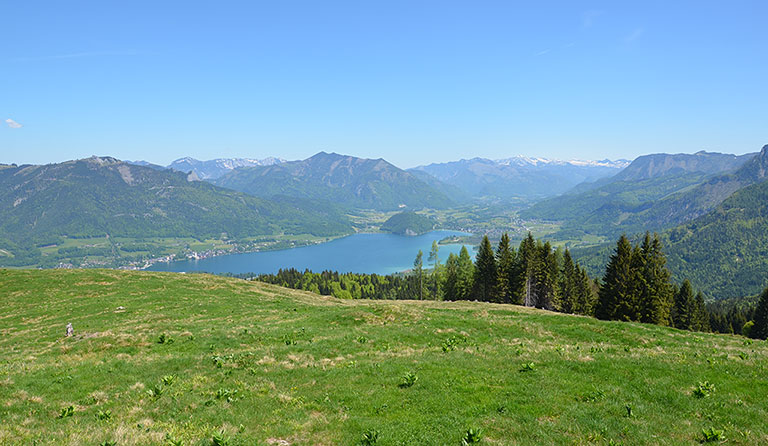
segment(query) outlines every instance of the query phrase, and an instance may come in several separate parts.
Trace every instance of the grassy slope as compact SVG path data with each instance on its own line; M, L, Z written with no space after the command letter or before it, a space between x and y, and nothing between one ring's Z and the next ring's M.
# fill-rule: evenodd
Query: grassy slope
M343 301L256 283L210 276L100 270L60 271L0 270L0 444L88 444L114 439L118 445L162 444L167 433L190 445L209 444L213 434L222 429L233 444L260 444L324 445L354 444L368 428L381 431L379 445L457 445L466 428L483 427L485 444L607 444L646 445L696 444L703 428L725 429L730 444L764 444L768 442L767 370L768 346L764 341L746 345L744 338L684 332L648 325L598 321L505 305L400 301ZM146 391L170 373L179 377L158 399L150 397ZM706 379L717 386L711 397L697 399L692 394L693 386ZM398 388L402 375L412 370L420 379L411 388ZM444 352L440 345L452 336L462 340L454 351ZM215 396L218 390L238 390L233 402ZM77 336L63 339L65 323L72 322ZM74 416L58 419L61 408L75 406ZM95 414L110 409L111 421L97 421ZM159 345L158 336L166 332L176 342ZM535 363L533 371L520 372L523 363ZM633 408L633 417L625 417L627 403Z

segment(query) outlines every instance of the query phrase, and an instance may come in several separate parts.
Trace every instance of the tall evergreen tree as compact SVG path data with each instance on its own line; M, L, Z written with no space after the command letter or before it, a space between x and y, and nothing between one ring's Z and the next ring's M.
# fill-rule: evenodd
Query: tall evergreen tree
M418 281L418 298L422 300L424 295L423 272L423 251L419 250L413 264L415 273L417 277Z
M559 304L559 292L558 288L559 266L559 251L553 250L551 244L548 242L543 243L537 242L538 269L535 275L539 292L538 301L535 307L550 310L555 309Z
M519 297L517 300L525 306L533 307L537 305L539 292L537 285L538 258L535 240L530 232L521 242L518 252L518 277L518 288Z
M618 241L617 246L609 261L598 296L598 303L595 314L598 318L607 320L616 319L623 319L622 306L626 306L623 302L633 301L636 288L632 260L632 246L626 235L622 235Z
M768 339L768 288L766 288L761 295L753 316L754 325L750 332L750 336L757 339Z
M451 301L458 300L459 263L459 257L453 253L450 253L446 262L445 271L445 282L443 292L444 290L443 299Z
M666 259L662 251L662 245L657 233L651 237L647 231L640 249L642 271L641 269L642 280L638 283L642 285L639 295L639 317L633 320L660 325L669 325L670 309L673 298L673 292L670 280L670 274L666 267Z
M497 276L495 256L490 242L487 236L484 236L477 253L474 279L473 298L479 301L494 301Z
M695 330L700 331L707 332L711 331L709 320L709 316L705 305L703 296L701 292L698 292L695 299L696 313Z
M672 316L673 324L676 328L686 330L694 330L696 317L696 304L692 287L689 281L686 279L681 286L675 295Z
M590 279L585 270L577 265L576 267L577 273L576 292L577 298L575 299L573 312L577 314L588 315L593 316L595 311L595 307L597 300L597 290L599 287Z
M432 263L433 268L431 276L432 293L435 299L438 300L442 297L442 292L443 278L441 265L439 259L439 246L437 241L433 241L430 252L427 260Z
M563 257L562 269L560 276L560 302L559 311L566 313L575 313L576 311L579 290L577 289L580 276L576 266L573 261L568 249L566 248Z
M474 280L475 268L466 246L462 246L458 258L458 271L456 289L456 300L469 300L471 296Z
M497 282L495 291L496 297L495 301L506 303L513 303L513 276L515 268L515 254L513 248L511 248L508 234L504 233L501 237L499 244L496 251L497 278Z

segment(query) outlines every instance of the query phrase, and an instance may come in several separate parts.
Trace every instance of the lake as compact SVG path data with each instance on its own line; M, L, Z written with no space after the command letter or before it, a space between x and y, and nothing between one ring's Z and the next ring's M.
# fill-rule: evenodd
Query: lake
M228 273L275 273L280 269L295 268L301 271L309 269L315 272L326 270L345 272L387 274L404 271L411 268L419 250L423 252L423 260L425 268L432 265L428 261L428 255L433 241L438 241L446 237L468 234L454 231L433 231L419 236L403 236L391 234L356 234L320 244L283 250L224 255L198 260L184 260L168 263L156 263L147 269L153 271ZM440 245L439 260L444 263L450 253L459 254L462 245ZM469 245L470 255L475 256Z

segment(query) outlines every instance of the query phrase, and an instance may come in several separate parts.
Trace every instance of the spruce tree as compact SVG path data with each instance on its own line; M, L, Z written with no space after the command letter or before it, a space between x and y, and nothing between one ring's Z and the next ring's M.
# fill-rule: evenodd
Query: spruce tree
M696 304L692 288L690 282L686 279L681 286L675 295L672 313L673 324L676 328L686 330L691 330L695 329L696 311Z
M754 324L750 332L750 337L758 339L768 339L768 288L766 288L761 295L756 308L755 308L753 320Z
M696 313L696 319L695 330L700 331L707 332L711 331L709 320L709 315L705 305L703 296L701 292L698 292L695 299Z
M595 315L600 319L610 320L615 319L623 319L622 307L627 307L626 302L634 300L634 296L636 286L632 262L632 246L626 235L622 235L618 241L617 246L609 261L598 296L598 303Z
M560 277L560 304L558 310L565 313L575 313L576 311L579 290L577 289L578 285L579 277L577 268L573 261L568 249L566 248L563 257L563 262Z
M504 233L501 237L499 244L496 251L497 281L495 292L496 297L495 301L505 303L513 303L513 275L515 268L515 253L511 247L508 234Z
M525 306L533 307L537 306L539 293L537 287L538 258L535 240L530 232L529 232L526 238L521 241L518 253L518 287L517 287L519 295L518 301Z
M647 231L640 249L641 260L638 264L641 268L642 280L638 282L643 286L639 292L639 313L634 320L661 325L669 325L670 309L673 298L670 274L666 267L666 259L662 251L662 244L657 234L651 237Z
M433 241L429 255L428 261L432 263L433 269L431 276L432 291L435 299L439 300L442 295L443 278L441 265L439 259L439 246L437 241Z
M595 311L595 307L597 300L597 287L594 282L590 279L585 270L577 265L576 268L576 298L574 302L574 307L573 312L577 314L588 315L593 316Z
M446 262L445 271L445 281L443 291L443 299L451 301L458 300L458 295L459 265L459 259L457 255L450 253Z
M497 278L496 263L494 253L490 242L487 236L484 236L477 253L476 258L476 264L474 277L473 298L479 301L494 301Z
M419 299L423 299L424 292L423 275L423 251L419 250L413 264L418 284L417 283L418 289L417 293Z
M473 287L474 273L475 268L468 251L466 247L462 246L458 259L458 271L456 287L456 300L469 300L470 298Z

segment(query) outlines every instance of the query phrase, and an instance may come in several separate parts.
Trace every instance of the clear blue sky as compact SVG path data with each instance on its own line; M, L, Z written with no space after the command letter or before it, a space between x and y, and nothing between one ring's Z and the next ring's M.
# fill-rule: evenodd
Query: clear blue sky
M569 159L633 158L645 153L707 150L740 153L759 150L768 139L768 1L515 2L511 1L222 1L52 1L0 1L0 163L45 163L99 154L166 164L184 155L198 158L278 156L289 159L305 158L320 150L389 160L402 167L476 156L500 158L518 154Z

